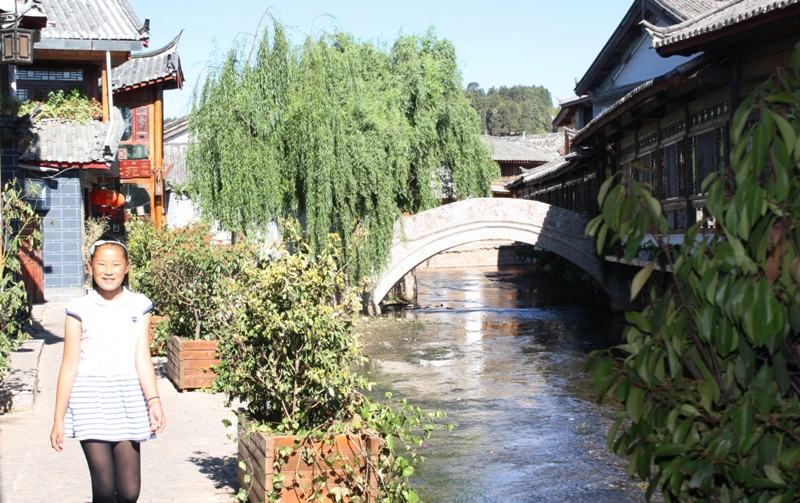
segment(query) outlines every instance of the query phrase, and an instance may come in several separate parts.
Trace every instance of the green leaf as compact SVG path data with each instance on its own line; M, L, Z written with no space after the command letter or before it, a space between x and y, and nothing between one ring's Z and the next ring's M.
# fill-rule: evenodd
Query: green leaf
M689 487L693 489L699 489L707 493L711 489L713 482L713 477L714 473L711 461L703 460L698 462L697 468L689 482Z
M643 409L645 395L643 389L636 387L631 387L626 404L626 410L629 416L634 423L639 423Z
M656 458L663 457L667 457L678 456L690 451L691 449L690 447L684 444L670 443L666 443L658 446L655 450L653 456Z
M607 195L610 188L614 182L616 176L611 176L602 183L599 190L597 199L599 207L603 207Z
M646 283L653 271L655 266L655 261L651 261L649 264L636 273L632 282L631 291L630 301L633 301L637 297L639 293Z
M773 465L765 465L763 468L765 474L770 481L776 484L785 487L786 483L782 476L781 471L779 468Z
M602 255L604 250L605 241L608 230L608 226L605 223L600 227L600 231L597 238L596 245L598 255Z

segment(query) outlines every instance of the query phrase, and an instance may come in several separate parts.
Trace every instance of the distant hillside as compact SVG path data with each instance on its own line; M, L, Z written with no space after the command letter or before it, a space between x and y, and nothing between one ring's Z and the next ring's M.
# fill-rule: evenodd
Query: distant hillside
M551 120L557 111L552 106L552 98L550 92L542 86L529 86L517 85L510 87L502 86L498 89L493 87L486 91L480 87L478 83L472 82L465 88L465 93L471 105L479 114L483 131L494 136L522 134L523 131L529 134L552 132Z

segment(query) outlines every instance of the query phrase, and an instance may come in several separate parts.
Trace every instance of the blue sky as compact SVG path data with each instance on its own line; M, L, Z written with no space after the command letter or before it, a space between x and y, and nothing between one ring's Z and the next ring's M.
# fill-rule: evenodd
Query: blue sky
M179 51L186 80L183 90L167 91L165 98L165 116L179 116L189 112L193 87L205 78L205 69L219 58L235 42L250 45L262 14L267 10L287 27L293 41L298 42L311 33L339 28L363 40L381 41L390 44L400 34L419 34L433 26L438 37L450 39L455 45L464 83L477 82L484 88L517 85L541 85L549 89L555 100L573 95L574 79L583 75L634 0L597 0L457 1L443 0L369 1L342 0L335 2L317 0L262 2L254 0L215 1L199 0L128 0L141 19L150 18L151 37L150 49L163 47L183 28Z

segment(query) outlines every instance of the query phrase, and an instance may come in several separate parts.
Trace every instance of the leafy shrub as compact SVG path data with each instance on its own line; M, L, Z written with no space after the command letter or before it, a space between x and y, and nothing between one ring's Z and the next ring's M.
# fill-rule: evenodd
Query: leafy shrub
M352 333L352 315L359 307L358 299L352 294L343 294L345 276L337 266L338 251L332 240L316 254L311 251L309 241L294 227L288 226L284 246L275 251L276 258L265 267L247 268L240 277L227 280L222 288L216 312L230 315L229 330L223 333L218 348L221 362L218 369L220 387L232 397L247 403L249 414L258 421L280 425L285 419L296 428L311 429L339 415L355 391L366 386L366 381L350 368L365 363L358 337Z
M674 271L674 281L663 294L650 289L651 304L644 311L627 313L626 343L604 354L593 354L588 366L597 365L592 379L599 400L614 395L626 406L608 435L609 447L615 452L629 457L628 471L649 482L647 497L660 490L665 501L778 502L797 501L800 496L800 348L797 341L800 330L800 158L800 49L796 49L792 71L780 71L746 99L735 113L732 130L731 169L710 176L703 183L709 217L692 226L686 234L684 246L670 250L663 238L669 230L659 204L639 183L622 174L621 183L612 187L614 177L602 185L598 199L603 213L591 222L586 231L598 237L598 250L603 248L607 233L624 246L626 260L632 259L646 232L653 233ZM636 274L632 290L633 297L644 287L654 264ZM701 234L708 225L716 229L712 234Z
M129 257L131 264L131 269L129 274L130 286L132 291L144 294L153 301L154 309L157 313L161 313L161 293L153 285L152 268L153 250L163 231L157 231L153 221L141 219L133 219L126 223L126 242L129 252Z
M352 332L353 317L361 306L356 292L347 288L347 277L341 262L341 248L337 235L332 235L314 252L309 240L296 225L288 225L284 231L282 243L272 253L272 260L247 268L240 277L227 280L216 299L219 324L228 328L221 332L218 350L220 358L214 390L226 392L228 404L235 398L246 404L248 415L257 421L257 428L266 433L291 434L330 443L332 434L377 435L381 441L376 463L372 468L375 478L372 483L357 474L353 467L334 468L336 460L326 458L324 462L350 483L348 490L354 501L370 500L391 502L420 501L408 484L417 455L415 450L434 430L441 413L426 414L404 400L377 404L361 393L372 385L355 370L367 361L361 351L360 337ZM399 439L405 446L410 460L395 454L394 439ZM270 491L270 501L279 500L281 481L279 476L273 481L277 490ZM310 493L320 494L324 480L313 479ZM288 449L276 463L280 466L289 454ZM295 449L304 449L305 442L299 441ZM245 490L239 496L245 498Z
M82 124L86 124L94 120L102 117L102 104L93 98L89 99L81 88L74 87L67 94L61 89L48 94L47 100L43 102L29 101L21 104L17 113L21 116L31 113L38 104L40 106L40 110L35 119L51 118L68 120Z
M22 329L29 316L29 301L25 283L18 277L22 266L18 254L21 247L28 247L35 250L41 247L40 219L33 209L23 198L22 190L14 180L3 187L2 196L3 219L0 225L0 239L2 243L0 250L0 383L3 378L3 372L10 369L10 352L18 348L18 342L26 337Z
M137 279L139 285L147 284L154 294L159 305L159 314L170 316L169 327L173 334L207 340L216 339L223 328L214 323L212 299L220 293L224 278L237 278L253 256L246 244L229 245L213 243L209 227L205 224L183 228L168 229L155 234L150 250L150 284L144 283L142 275Z

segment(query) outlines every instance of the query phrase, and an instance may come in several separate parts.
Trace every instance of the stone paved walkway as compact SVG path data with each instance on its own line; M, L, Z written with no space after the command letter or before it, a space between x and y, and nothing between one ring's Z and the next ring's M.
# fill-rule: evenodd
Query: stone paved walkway
M223 396L199 392L179 393L165 377L163 362L157 365L159 391L167 419L167 427L157 440L142 443L142 491L139 501L143 503L179 502L206 503L230 502L236 487L236 445L227 435L235 432L235 421L223 402ZM64 452L56 453L50 446L49 435L51 430L57 378L63 350L64 304L49 303L34 308L35 338L44 340L38 371L38 390L32 410L0 415L0 503L22 503L49 502L82 503L91 501L91 489L88 469L79 444L75 439L66 439ZM234 423L231 428L225 428L221 421L228 418Z

